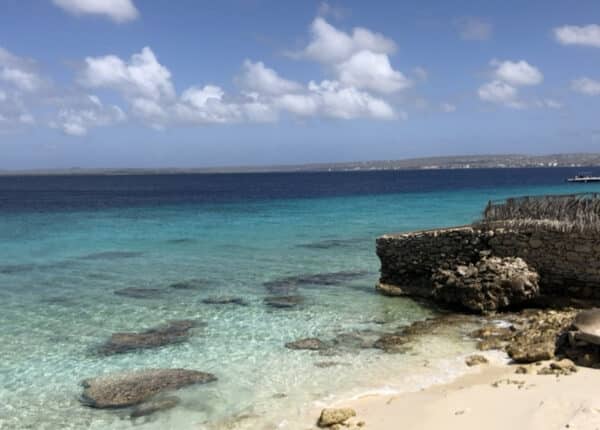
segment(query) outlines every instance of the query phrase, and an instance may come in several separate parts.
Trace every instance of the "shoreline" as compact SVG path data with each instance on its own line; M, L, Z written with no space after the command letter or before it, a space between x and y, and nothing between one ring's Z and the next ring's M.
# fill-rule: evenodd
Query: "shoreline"
M358 428L382 430L396 430L400 428L427 430L449 429L478 430L483 426L488 430L502 430L509 428L532 430L560 429L564 428L596 430L600 428L600 400L595 389L600 383L600 371L579 366L577 372L567 375L516 374L517 365L495 361L475 367L476 371L468 371L449 382L431 385L418 391L395 394L368 393L329 404L328 408L350 408L356 411L356 417L348 419L349 429ZM541 362L530 367L538 370L550 362ZM314 429L319 412L314 409L312 415Z

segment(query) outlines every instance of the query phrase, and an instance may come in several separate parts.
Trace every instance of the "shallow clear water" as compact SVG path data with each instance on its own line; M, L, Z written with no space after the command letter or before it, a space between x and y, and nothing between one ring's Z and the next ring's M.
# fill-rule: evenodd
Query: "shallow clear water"
M331 339L340 334L368 330L390 332L400 326L430 316L431 312L411 300L386 298L373 293L379 267L373 239L382 233L467 223L476 219L487 201L513 195L600 190L596 185L566 185L557 180L565 171L547 177L536 171L518 173L525 179L516 184L504 171L490 171L499 185L492 187L461 173L422 173L421 183L396 190L373 185L373 177L359 176L337 176L311 177L309 187L302 174L261 176L252 193L243 193L256 176L227 174L228 188L212 176L193 180L213 182L210 191L186 189L189 179L164 187L144 187L144 199L138 199L140 188L93 194L93 185L74 194L60 179L50 178L35 185L12 178L0 180L0 429L100 429L307 428L297 420L316 401L330 401L340 396L385 386L400 390L413 389L464 370L460 357L473 349L460 332L449 330L416 343L407 354L387 354L375 349L342 348L333 356L284 348L283 343L304 337ZM79 404L80 380L115 371L150 367L182 367L214 373L220 379L215 383L178 391L183 402L173 410L131 421L125 412L88 409ZM105 357L95 353L95 348L115 332L143 330L176 319L193 319L207 324L195 327L188 342L166 347ZM306 302L295 310L267 307L262 300L270 294L263 284L286 276L353 272L336 285L303 284L297 291ZM155 296L141 299L116 295L113 291L130 287L159 289ZM203 304L201 300L220 295L243 297L249 306ZM169 284L196 279L200 285L196 290L172 289ZM336 362L334 367L316 367L320 362ZM312 190L321 181L324 192ZM91 179L77 178L79 185Z

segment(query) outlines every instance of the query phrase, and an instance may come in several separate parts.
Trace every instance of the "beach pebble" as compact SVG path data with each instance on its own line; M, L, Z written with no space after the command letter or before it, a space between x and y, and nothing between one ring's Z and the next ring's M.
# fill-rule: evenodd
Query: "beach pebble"
M318 423L318 427L329 427L346 422L349 419L356 416L356 410L349 408L326 408L322 410Z
M465 360L466 365L470 367L482 364L484 364L488 363L488 359L485 357L481 355L476 354L468 357Z

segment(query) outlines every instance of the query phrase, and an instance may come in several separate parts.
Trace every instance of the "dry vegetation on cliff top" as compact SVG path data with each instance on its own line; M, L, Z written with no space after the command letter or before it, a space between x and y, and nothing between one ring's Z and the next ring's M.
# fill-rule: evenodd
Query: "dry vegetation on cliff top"
M600 193L582 193L581 194L536 196L527 196L507 199L501 202L495 201L490 201L484 210L483 217L479 224L483 226L500 224L509 228L548 229L567 232L576 231L582 232L591 231L600 232Z

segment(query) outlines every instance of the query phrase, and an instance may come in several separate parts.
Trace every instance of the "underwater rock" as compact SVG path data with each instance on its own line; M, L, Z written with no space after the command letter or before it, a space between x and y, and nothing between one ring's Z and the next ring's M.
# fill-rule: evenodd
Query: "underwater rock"
M144 299L148 299L160 297L163 293L163 291L159 289L151 288L145 288L130 287L114 291L114 294L127 297L133 298Z
M218 380L215 376L209 373L194 370L182 369L147 369L134 371L115 373L85 380L80 384L85 388L79 400L84 405L95 408L122 408L137 405L162 392L178 389L189 385L209 383Z
M293 293L297 288L315 285L331 286L340 285L363 276L369 272L364 271L341 271L334 272L311 274L304 274L284 277L263 283L264 287L272 294L286 294Z
M479 313L498 310L509 307L520 306L536 298L539 294L539 274L522 259L509 257L502 258L496 257L483 257L476 264L459 265L452 269L439 269L432 275L433 289L433 298L437 301L450 305L462 307L470 311Z
M243 299L239 297L230 297L224 296L226 297L214 297L203 299L202 303L208 304L221 305L233 304L243 306L248 306L248 303Z
M380 349L387 353L403 353L409 349L406 345L410 339L403 335L399 334L387 334L380 337L373 345L374 348Z
M346 248L351 247L359 243L365 242L365 239L357 238L353 238L349 239L329 239L297 245L297 247L301 248L321 250L327 250L337 248Z
M98 353L102 355L110 355L124 353L142 349L149 349L182 342L189 338L189 331L196 323L190 320L176 320L170 322L165 325L154 328L138 333L134 332L114 333L108 341L98 349Z
M178 290L195 290L204 288L210 285L209 281L205 279L188 279L190 280L185 280L172 283L167 287Z
M287 309L296 307L304 303L304 297L297 295L291 295L287 296L271 296L267 297L263 300L265 304L272 307L277 308Z
M131 418L137 418L150 415L154 413L171 409L175 407L179 404L180 400L177 396L170 396L162 398L151 399L139 405L133 409L130 415Z
M574 319L573 325L576 330L574 333L575 340L586 342L595 345L600 345L600 309L590 309L579 312Z
M93 253L78 257L79 259L86 260L112 260L126 258L133 258L138 257L144 254L141 252L115 251L107 251L105 252L101 252Z
M295 341L286 343L285 347L289 349L300 350L323 350L329 347L326 343L317 338L306 338L300 339Z

